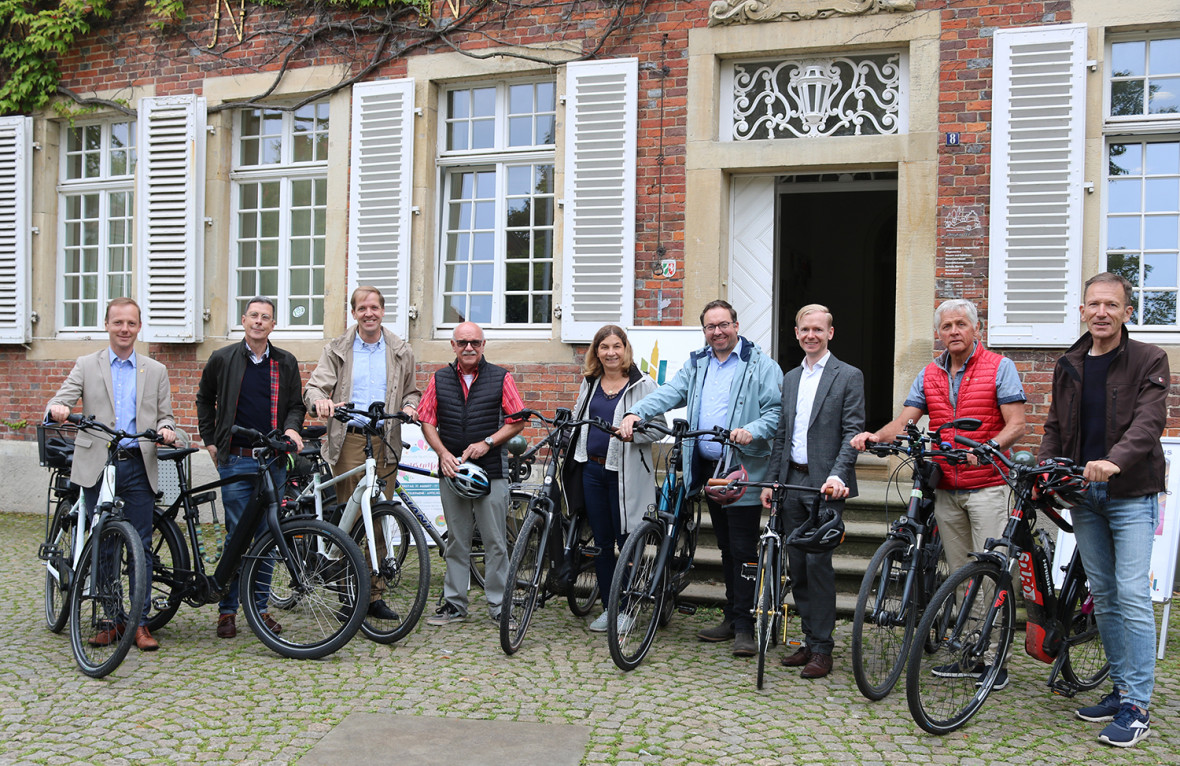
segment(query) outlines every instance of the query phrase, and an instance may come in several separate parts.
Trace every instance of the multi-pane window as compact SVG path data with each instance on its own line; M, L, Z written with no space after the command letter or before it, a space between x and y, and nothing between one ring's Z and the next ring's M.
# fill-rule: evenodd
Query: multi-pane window
M446 91L444 96L440 161L443 185L438 322L445 326L468 320L491 326L541 326L550 324L553 310L554 158L556 103L553 81L518 83L498 83Z
M231 325L238 326L250 298L259 295L275 299L278 328L313 329L323 326L325 243L327 199L328 102L318 102L289 112L275 109L251 109L238 111L235 135L234 190L234 265L231 285L236 302L231 311Z
M1107 170L1105 181L1105 257L1107 269L1125 276L1134 286L1135 303L1132 323L1142 328L1178 329L1177 299L1180 294L1180 36L1116 41L1110 44L1109 62L1107 130L1111 133L1106 142Z
M63 128L61 180L59 184L59 328L68 331L101 329L106 304L111 298L131 296L132 288L132 249L133 235L135 151L135 122L125 121L71 126Z

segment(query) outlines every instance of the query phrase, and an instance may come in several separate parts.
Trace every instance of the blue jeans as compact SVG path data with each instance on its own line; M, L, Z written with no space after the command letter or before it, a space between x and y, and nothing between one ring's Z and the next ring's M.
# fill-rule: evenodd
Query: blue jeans
M225 514L227 535L233 535L253 495L254 483L247 481L238 481L221 486L222 502ZM253 457L231 455L228 462L217 466L221 478L244 475L257 475L258 463ZM226 595L219 604L219 614L235 614L239 606L239 581L235 576ZM266 612L269 592L270 574L269 565L265 565L260 572L259 582L261 587L255 597L259 612ZM270 472L277 493L285 482L286 472L277 461L271 464ZM267 529L264 515L254 533L254 540L258 539Z
M1071 513L1078 548L1094 599L1094 611L1104 648L1111 665L1111 677L1114 687L1124 695L1123 700L1146 710L1149 706L1154 684L1156 626L1150 591L1150 560L1159 511L1157 495L1132 498L1108 498L1106 482L1091 483L1084 503L1074 507Z
M594 561L600 597L605 610L608 603L609 594L617 559L616 546L621 547L625 539L622 533L618 483L618 472L609 470L599 463L588 460L583 471L582 481L587 515L596 545L600 550Z
M123 516L134 526L142 541L146 556L145 560L151 565L151 544L155 498L150 486L141 454L135 451L130 459L115 462L116 495L124 501ZM87 512L93 513L97 504L102 482L101 473L98 482L92 487L82 489ZM149 584L143 608L137 625L146 625L149 612L152 590ZM123 616L117 615L121 622Z

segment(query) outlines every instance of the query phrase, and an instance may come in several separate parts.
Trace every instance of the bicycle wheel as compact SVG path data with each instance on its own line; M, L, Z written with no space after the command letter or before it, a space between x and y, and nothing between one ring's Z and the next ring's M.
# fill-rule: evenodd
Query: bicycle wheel
M173 519L165 517L157 510L154 515L151 554L151 579L149 585L149 608L147 626L152 633L165 626L174 616L182 601L183 582L190 570L189 554L182 533Z
M506 544L508 558L512 555L514 543L526 518L529 504L532 494L521 490L510 490L506 517ZM481 535L477 526L473 535L470 556L471 579L475 586L482 589L485 585L484 574L484 549Z
M673 584L667 589L669 594L664 599L659 612L659 627L663 628L669 625L680 594L689 584L689 574L694 560L699 524L699 503L686 499L685 504L692 503L684 509L692 515L679 526L674 545L672 549L667 573Z
M889 694L903 671L914 633L917 611L912 603L906 604L903 600L905 582L911 565L909 554L910 546L902 540L889 539L876 551L864 575L855 608L851 641L852 669L857 686L863 695L870 700L880 700Z
M585 555L586 548L594 546L594 540L588 518L583 514L579 514L574 522L577 526L573 545L570 553L573 569L571 586L567 599L571 611L575 616L582 617L587 616L599 600L599 589L594 557Z
M1061 670L1065 680L1082 691L1090 690L1100 685L1109 674L1110 668L1093 611L1093 603L1088 584L1083 578L1074 578L1063 585L1061 602L1065 617L1063 621L1068 627L1068 633L1061 651L1066 653Z
M371 581L371 599L360 630L369 638L379 643L392 643L408 635L418 622L427 600L430 581L430 559L422 528L402 505L385 501L372 505L372 520L379 560L368 564ZM367 562L370 554L363 518L354 527L352 537Z
M507 586L500 616L500 641L503 651L509 655L514 654L520 647L539 599L540 592L548 576L549 561L543 546L543 539L545 532L545 516L534 513L525 520L513 549L506 580Z
M656 561L663 538L663 528L655 522L645 521L628 536L617 563L609 595L607 628L608 646L613 660L620 669L627 671L636 668L645 656L653 642L665 596L662 579L656 569Z
M58 503L50 528L47 543L51 548L50 558L47 562L44 599L46 625L51 632L58 633L63 629L69 618L69 595L74 563L73 556L77 528L76 517L73 513L73 503L66 498Z
M960 728L980 709L994 685L1013 638L1015 611L1012 590L1002 582L1000 569L994 563L977 561L960 568L942 585L931 601L917 628L919 635L926 635L941 623L949 626L939 634L936 652L928 653L923 643L913 642L908 659L906 691L910 712L921 728L933 734L945 734ZM988 641L982 638L990 612L994 614ZM961 599L954 598L961 591Z
M936 526L934 531L923 552L926 574L924 594L925 598L930 598L950 575L950 566ZM940 625L934 625L932 631L924 636L925 647L927 652L932 653L937 650L937 637L949 627L945 623ZM924 605L919 603L919 616L924 610ZM949 610L944 610L943 615L951 614Z
M91 677L101 678L113 671L123 660L134 641L146 598L148 573L142 540L130 522L107 518L98 534L91 537L84 546L70 594L70 629L71 645L75 659L82 672ZM92 549L98 545L98 572L93 571Z
M244 614L251 628L263 644L282 656L298 659L314 659L329 655L349 641L361 626L369 602L370 578L367 562L351 538L334 525L313 518L295 517L281 522L280 533L292 554L293 574L289 572L273 532L269 530L254 543L243 559L239 588ZM291 604L282 614L281 630L273 633L262 621L265 606L258 603L259 598L266 599L270 591Z
M778 541L773 538L765 538L760 541L759 561L755 584L754 617L754 634L758 652L756 684L758 690L763 689L766 657L769 650L776 642L777 629L781 616L776 592L780 579L780 565Z

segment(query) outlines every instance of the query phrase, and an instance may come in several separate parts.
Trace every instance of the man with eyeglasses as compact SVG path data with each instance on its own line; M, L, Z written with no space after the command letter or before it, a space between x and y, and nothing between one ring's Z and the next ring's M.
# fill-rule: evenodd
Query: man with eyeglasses
M485 340L480 326L467 321L454 328L451 345L457 360L433 373L418 411L424 437L438 456L440 473L453 480L460 466L469 461L482 469L491 484L489 494L475 498L459 494L449 481L440 481L440 493L448 534L443 604L425 621L432 627L465 621L468 615L470 575L470 551L476 525L480 532L485 552L485 598L491 620L498 623L505 593L508 564L506 519L509 494L505 443L524 429L525 421L508 421L505 416L525 408L509 371L484 359Z
M718 442L698 439L683 472L689 488L698 488L719 470L723 473L743 466L751 481L763 481L768 473L771 447L780 420L782 372L777 363L752 342L740 336L737 313L727 301L715 300L706 305L700 316L707 346L694 352L673 379L640 401L620 422L619 437L629 439L637 422L682 406L686 407L692 430L720 426L731 431L731 440L740 447L729 455ZM724 507L707 496L707 504L721 553L726 586L726 605L721 623L697 634L702 641L717 642L732 640L734 656L752 656L757 653L753 633L754 582L741 576L741 565L757 560L757 544L761 522L761 504L758 492L745 492L738 500Z
M386 412L402 411L413 418L421 395L415 380L415 358L411 345L382 325L386 302L377 287L364 285L356 287L350 298L351 312L356 324L326 345L304 391L304 402L318 417L328 418L326 459L336 477L364 463L365 438L360 418L346 424L333 419L335 407L352 402L356 407L367 408L374 402L383 402ZM400 421L392 419L385 421L382 446L374 444L374 452L379 477L396 468L402 446ZM368 614L379 620L397 621L399 617L383 600L384 583L374 582ZM360 474L343 480L335 486L338 502L347 502L360 480Z
M242 341L214 351L202 371L196 399L200 435L222 478L244 475L255 476L259 467L249 441L232 435L232 426L237 425L265 433L280 429L298 448L302 447L300 432L306 412L301 396L301 377L295 356L271 344L268 339L275 326L275 304L271 298L257 296L249 300L241 320L245 336ZM222 486L222 498L228 534L232 536L252 496L255 486L253 482L242 480ZM216 635L225 639L236 637L236 614L239 604L238 583L236 577L220 603ZM265 626L277 635L282 627L267 611L268 589L254 595ZM277 488L281 487L287 477L284 467L276 461L269 470ZM256 535L266 526L260 523Z

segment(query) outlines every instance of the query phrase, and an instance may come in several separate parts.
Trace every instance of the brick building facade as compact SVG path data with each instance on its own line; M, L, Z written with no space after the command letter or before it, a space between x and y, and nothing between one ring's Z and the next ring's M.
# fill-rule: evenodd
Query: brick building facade
M63 88L139 109L102 108L66 119L53 109L0 119L1 186L15 202L16 237L0 238L7 302L0 303L0 417L35 420L77 356L102 342L101 303L128 290L147 307L143 349L169 366L180 423L195 431L194 391L204 361L213 350L241 336L239 302L260 291L280 298L277 344L294 351L309 372L324 341L345 329L347 293L359 281L381 284L391 302L386 320L416 347L420 380L451 357L446 340L456 320L470 316L488 327L489 358L515 371L528 405L547 411L572 404L588 336L606 320L630 326L694 325L702 303L724 296L740 308L743 333L794 365L789 319L803 302L828 302L837 316L836 353L865 369L872 391L869 420L884 422L932 352L931 309L947 297L968 297L980 305L990 345L1015 359L1030 401L1031 446L1045 417L1052 364L1076 334L1081 282L1100 268L1122 268L1140 288L1137 337L1164 345L1179 369L1180 222L1169 195L1180 193L1180 167L1108 169L1128 153L1168 159L1179 144L1180 12L1172 2L932 2L928 0L719 0L715 2L437 4L423 25L407 10L386 28L366 17L334 16L348 34L307 34L325 19L254 5L242 19L194 6L184 22L157 30L142 15L93 34L61 61ZM188 174L173 190L185 207L176 251L151 228L170 202L153 198L159 168L151 108L183 114ZM1033 176L1021 176L1021 102L1043 74L1047 101L1067 92L1069 125L1042 124L1045 136L1068 135ZM1022 220L1022 184L1043 184L1053 209ZM1029 282L1044 289L1047 317L1029 311ZM1133 208L1120 183L1136 177L1146 191ZM382 133L380 108L393 110L403 130ZM1180 399L1172 396L1168 434L1180 435ZM604 139L594 115L618 107ZM1140 112L1118 99L1141 87ZM1140 240L1116 241L1136 221ZM9 429L6 438L31 438L30 429ZM125 161L133 136L138 165ZM372 159L390 146L398 160ZM607 144L607 172L596 150Z

